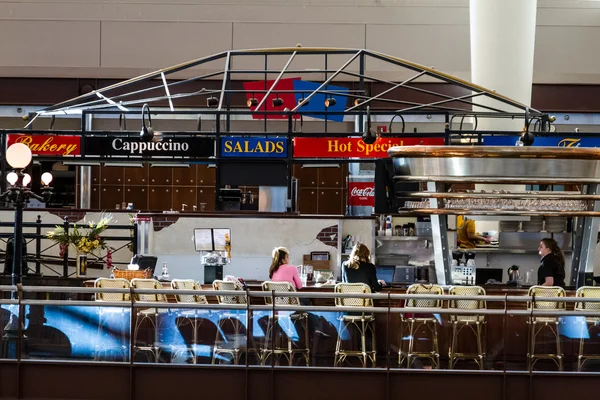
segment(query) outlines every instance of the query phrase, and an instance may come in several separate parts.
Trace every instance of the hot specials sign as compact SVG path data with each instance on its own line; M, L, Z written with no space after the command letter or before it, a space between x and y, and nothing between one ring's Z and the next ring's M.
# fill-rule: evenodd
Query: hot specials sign
M379 138L374 144L367 144L360 138L294 138L294 158L354 158L369 159L388 158L387 152L391 147L398 146L425 145L444 145L444 138Z
M221 156L224 157L251 158L287 158L287 138L249 138L229 137L221 139Z
M73 156L81 154L81 136L59 135L43 135L21 134L9 134L7 138L7 147L16 143L23 143L29 147L33 155L50 156Z

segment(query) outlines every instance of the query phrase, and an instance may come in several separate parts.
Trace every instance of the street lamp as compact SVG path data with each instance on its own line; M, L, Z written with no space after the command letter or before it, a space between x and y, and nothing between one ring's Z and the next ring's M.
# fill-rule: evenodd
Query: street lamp
M5 155L7 163L14 169L5 176L10 185L4 193L0 194L0 199L5 199L11 202L15 210L14 227L14 239L13 243L14 247L12 269L12 284L17 285L21 283L22 269L22 252L23 210L24 206L33 198L43 202L48 202L52 194L52 188L48 186L52 180L52 176L48 171L41 175L41 179L43 186L41 195L34 193L28 186L33 178L23 170L32 162L32 153L28 146L22 143L15 143L8 148Z

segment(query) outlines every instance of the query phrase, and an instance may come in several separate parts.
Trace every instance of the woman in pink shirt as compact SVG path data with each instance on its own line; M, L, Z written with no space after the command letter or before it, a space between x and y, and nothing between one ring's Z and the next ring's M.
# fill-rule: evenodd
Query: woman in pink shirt
M273 257L269 272L269 278L273 281L279 282L286 281L293 285L297 289L301 289L303 286L299 276L297 267L289 265L289 253L287 249L283 247L276 247L272 252Z

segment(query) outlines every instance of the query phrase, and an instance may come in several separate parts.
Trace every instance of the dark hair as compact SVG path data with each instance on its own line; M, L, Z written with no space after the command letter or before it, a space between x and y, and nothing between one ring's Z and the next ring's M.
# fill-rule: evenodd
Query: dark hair
M565 267L565 261L564 256L562 251L559 247L555 239L551 238L545 238L540 241L545 245L545 247L549 249L551 253L555 255L559 260L559 261L563 268Z
M283 247L275 247L272 253L272 262L269 271L269 278L271 279L274 273L278 270L279 266L283 264L283 261L285 258L289 253L287 249Z

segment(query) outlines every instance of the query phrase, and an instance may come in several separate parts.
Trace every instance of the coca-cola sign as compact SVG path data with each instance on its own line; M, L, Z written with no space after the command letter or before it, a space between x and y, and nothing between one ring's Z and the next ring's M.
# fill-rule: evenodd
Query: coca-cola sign
M375 191L374 182L349 182L349 193L348 206L368 206L373 207L374 205Z

